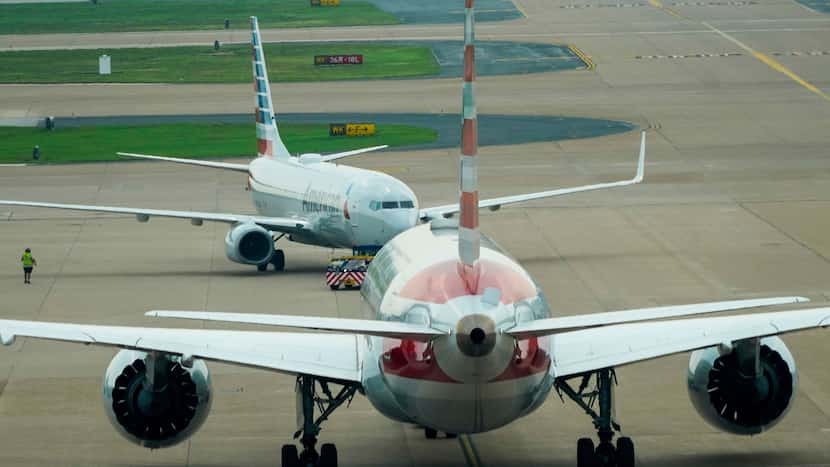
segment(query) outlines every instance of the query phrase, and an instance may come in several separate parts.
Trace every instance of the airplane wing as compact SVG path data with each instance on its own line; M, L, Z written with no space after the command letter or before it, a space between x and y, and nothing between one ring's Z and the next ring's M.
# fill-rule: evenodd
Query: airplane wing
M370 147L359 149L343 152L330 154L322 156L322 161L325 162L331 162L331 161L356 155L375 151L387 148L389 145L382 145L378 146Z
M625 365L656 358L756 337L764 337L813 328L825 328L830 326L830 307L802 310L720 317L715 317L614 325L556 334L551 337L552 373L555 377L564 377L602 369Z
M714 302L635 309L552 318L531 321L506 329L504 332L520 339L550 335L558 333L611 325L680 317L751 308L808 302L806 297L781 297Z
M644 176L645 154L645 130L641 135L641 141L637 171L634 178L627 180L589 185L516 195L479 200L478 208L488 208L494 211L506 205L553 197L590 191L634 185L642 182ZM460 211L459 203L420 209L420 219L426 221L442 217L449 218L456 214Z
M148 311L145 316L168 318L176 318L198 320L253 324L326 331L345 332L363 335L412 340L427 342L433 338L448 334L449 330L444 332L431 328L410 323L386 321L353 319L285 315L209 312L187 311Z
M5 200L0 200L0 205L47 208L108 213L135 215L138 221L145 222L154 216L190 219L194 225L200 225L202 221L208 221L228 223L240 223L251 222L273 231L288 233L294 233L308 228L308 223L304 220L288 218L270 217L191 211L185 211L150 209L86 205Z
M243 172L247 173L250 170L248 164L236 164L202 160L185 158L178 158L140 154L121 152L115 153L120 156L124 156L133 158L153 160L158 160L176 163L222 169Z
M0 320L0 341L5 345L11 345L17 336L107 346L146 351L155 351L264 369L289 374L308 374L333 380L360 382L360 370L356 335L236 331L192 329L174 329L108 326L5 320Z

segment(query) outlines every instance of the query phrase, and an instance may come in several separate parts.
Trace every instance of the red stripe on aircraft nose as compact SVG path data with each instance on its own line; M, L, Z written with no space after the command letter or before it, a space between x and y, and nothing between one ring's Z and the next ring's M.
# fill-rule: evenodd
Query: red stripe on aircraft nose
M384 339L384 351L381 358L384 373L410 379L447 383L460 383L447 375L439 366L431 344L406 340Z
M547 348L548 337L541 338L533 338L518 341L514 351L514 354L508 366L502 374L491 380L493 382L515 380L527 377L548 371L550 364L550 357L547 351L539 345L539 340L541 339Z
M401 297L422 302L441 304L458 297L469 295L480 295L488 288L498 288L501 292L501 302L507 304L531 298L537 296L538 292L533 282L520 272L507 265L484 259L479 260L476 266L479 270L477 281L471 286L459 269L457 260L453 259L448 261L436 264L421 271L406 282L399 292Z

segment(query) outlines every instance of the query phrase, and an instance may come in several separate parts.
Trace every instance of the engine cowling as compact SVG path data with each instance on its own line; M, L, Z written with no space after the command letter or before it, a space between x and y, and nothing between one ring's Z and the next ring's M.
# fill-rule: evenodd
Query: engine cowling
M782 340L777 337L769 337L760 340L760 377L748 378L739 373L737 352L733 349L726 354L719 346L697 351L691 354L688 372L688 389L690 398L697 411L708 423L721 430L735 434L746 435L757 434L770 429L782 419L789 410L797 392L797 369L792 355Z
M211 403L211 386L210 377L206 364L200 360L183 361L180 357L160 354L149 357L146 352L122 350L113 358L104 376L103 389L104 408L112 424L120 434L133 443L153 449L173 446L189 438L201 427L208 415Z
M256 224L250 223L236 224L228 233L225 238L226 252L227 257L231 260L238 263L256 265L268 263L274 254L274 241L270 232L264 228Z

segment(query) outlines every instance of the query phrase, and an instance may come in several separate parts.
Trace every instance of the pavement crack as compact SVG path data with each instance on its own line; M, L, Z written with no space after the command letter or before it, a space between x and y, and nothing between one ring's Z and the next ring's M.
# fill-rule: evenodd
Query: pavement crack
M830 259L812 247L768 220L752 209L747 204L749 203L744 203L738 202L737 205L763 223L776 231L790 240L826 262L830 262Z

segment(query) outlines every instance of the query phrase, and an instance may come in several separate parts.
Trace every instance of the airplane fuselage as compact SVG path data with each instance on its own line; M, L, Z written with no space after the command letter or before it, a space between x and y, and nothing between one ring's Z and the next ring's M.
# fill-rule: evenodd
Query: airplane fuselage
M396 420L414 423L452 433L474 433L495 429L530 413L544 401L553 384L553 377L549 374L550 348L548 338L518 340L497 331L518 323L549 317L549 307L543 295L527 273L490 240L483 239L476 284L470 284L459 271L459 264L454 255L457 245L457 228L436 228L435 223L411 229L387 243L374 259L361 290L366 311L372 318L425 324L440 329L452 329L452 334L438 338L429 343L372 337L364 338L363 384L367 397L380 412ZM469 340L477 328L487 331L485 341L473 346Z
M275 159L264 157L257 158L250 164L248 181L253 202L259 214L271 217L287 217L299 219L309 222L311 227L306 234L293 234L290 240L313 245L337 248L348 248L371 245L382 245L399 233L416 225L418 218L418 208L416 196L403 182L385 174L363 169L323 162L315 155L304 155L299 158Z

